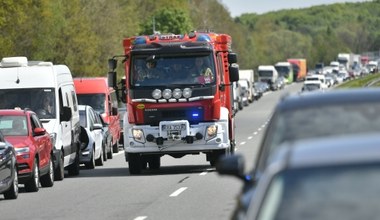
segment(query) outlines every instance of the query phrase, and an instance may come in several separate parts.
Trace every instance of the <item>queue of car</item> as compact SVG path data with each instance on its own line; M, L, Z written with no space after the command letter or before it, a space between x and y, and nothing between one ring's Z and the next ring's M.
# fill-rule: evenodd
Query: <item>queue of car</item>
M96 81L99 85L91 86L96 91L80 88L91 87L80 81L75 84L67 65L56 65L50 62L36 61L30 61L25 57L6 57L1 60L0 71L4 80L0 82L0 93L2 100L0 111L0 193L4 194L4 199L16 199L18 195L18 184L23 184L25 192L37 192L42 187L52 187L55 180L63 180L65 169L69 175L79 175L81 163L90 169L103 165L104 161L113 158L113 153L118 151L120 144L120 118L117 110L118 105L115 91L107 86L105 78L88 79L91 83ZM91 93L80 99L77 96L76 85L82 93ZM89 99L97 101L93 103L86 103ZM12 80L16 76L21 78L17 80Z

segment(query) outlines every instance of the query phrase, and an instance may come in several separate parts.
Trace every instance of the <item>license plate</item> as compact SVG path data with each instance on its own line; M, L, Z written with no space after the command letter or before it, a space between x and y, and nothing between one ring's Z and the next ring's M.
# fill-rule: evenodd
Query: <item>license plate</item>
M177 131L186 130L186 125L184 124L179 124L175 125L171 124L173 125L162 125L162 131Z

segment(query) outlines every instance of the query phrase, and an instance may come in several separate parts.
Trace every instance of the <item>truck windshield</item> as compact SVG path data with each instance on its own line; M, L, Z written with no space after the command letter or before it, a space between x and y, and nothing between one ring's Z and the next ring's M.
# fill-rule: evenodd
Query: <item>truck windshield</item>
M105 94L77 94L78 102L78 104L83 105L88 105L90 106L96 111L100 114L104 113L105 111Z
M178 56L161 56L157 55L149 56L136 56L132 59L131 68L131 74L130 78L131 86L139 87L150 86L163 86L175 84L176 85L197 85L214 84L216 79L215 69L212 54L206 54L208 55Z
M275 66L275 67L279 74L279 76L283 76L287 77L290 71L290 67L286 66Z
M40 119L49 119L56 118L56 107L55 88L28 88L26 89L0 89L0 109L10 109L19 108L23 109L28 108L36 112Z
M273 75L273 71L269 70L259 70L258 73L260 77L272 77Z

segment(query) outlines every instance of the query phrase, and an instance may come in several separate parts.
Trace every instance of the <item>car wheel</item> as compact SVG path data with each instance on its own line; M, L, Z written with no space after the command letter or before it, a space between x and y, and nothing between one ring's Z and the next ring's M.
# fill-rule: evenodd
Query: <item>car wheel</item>
M95 151L93 148L91 156L90 161L85 163L85 167L88 169L94 169L95 167L95 158L94 160L95 155Z
M108 157L107 159L107 146L105 142L103 145L103 153L102 151L103 155L103 161L107 161Z
M154 156L156 155L149 157L148 162L150 170L151 169L159 169L160 167L160 156Z
M4 198L7 199L17 199L19 191L18 184L18 175L16 167L14 167L14 179L10 188L5 192L4 193Z
M75 160L73 164L69 165L68 170L68 174L72 176L76 176L79 175L80 170L80 166L79 151L77 151L76 154Z
M103 150L100 154L100 156L97 160L96 158L95 165L98 166L103 166L104 165L103 154Z
M25 186L25 191L28 192L35 192L39 191L39 182L40 184L39 175L39 170L37 158L35 158L32 170L32 174L30 180L29 180L24 184Z
M113 150L113 152L118 153L119 151L118 141L116 141L116 143L112 146Z
M109 152L107 152L107 157L108 159L112 159L113 157L113 148L111 144L111 143L108 144L109 150Z
M141 158L142 157L138 154L129 153L128 155L128 159L129 173L133 175L134 174L140 174L142 170Z
M54 178L57 182L58 179L59 181L64 179L64 161L63 152L60 152L59 157L61 158L57 159L57 166L54 173Z
M53 163L51 158L50 157L49 164L49 169L48 173L41 177L40 182L41 182L41 186L44 187L52 187L54 184L54 168Z

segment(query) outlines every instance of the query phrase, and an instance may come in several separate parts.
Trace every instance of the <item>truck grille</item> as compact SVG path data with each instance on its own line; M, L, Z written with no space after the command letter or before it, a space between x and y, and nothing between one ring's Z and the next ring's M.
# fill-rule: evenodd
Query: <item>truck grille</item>
M145 109L144 112L144 124L148 124L154 126L158 126L160 121L186 120L188 120L190 124L194 124L199 123L199 122L204 120L204 111L202 107L194 107L196 108L168 109Z

